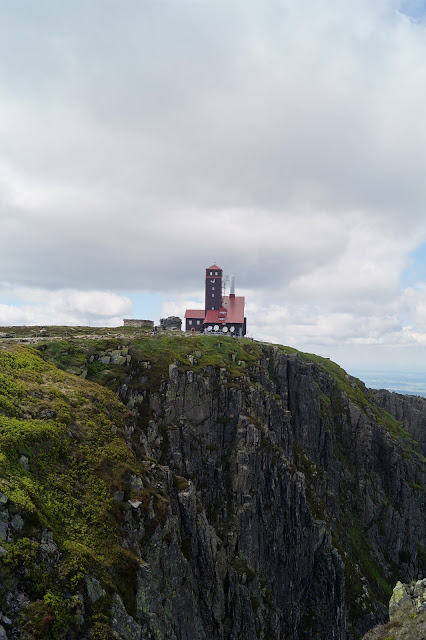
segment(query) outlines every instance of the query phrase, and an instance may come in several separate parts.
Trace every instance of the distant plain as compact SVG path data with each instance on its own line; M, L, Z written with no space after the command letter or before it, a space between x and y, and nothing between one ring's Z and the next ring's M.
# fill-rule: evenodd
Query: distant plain
M421 396L426 398L426 374L417 372L376 371L351 370L350 373L363 381L367 387L375 389L385 389L402 394L415 395Z

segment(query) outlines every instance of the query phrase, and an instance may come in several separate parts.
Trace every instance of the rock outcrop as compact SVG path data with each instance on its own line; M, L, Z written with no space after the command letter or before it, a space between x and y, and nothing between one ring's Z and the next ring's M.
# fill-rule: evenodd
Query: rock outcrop
M171 316L169 317L160 319L160 325L161 329L165 331L168 330L174 330L181 331L182 319L176 316Z
M363 640L424 640L426 637L426 578L409 584L402 584L399 580L394 589L389 604L389 615L390 621L387 625L377 626L365 635Z
M14 352L2 360L6 392L0 409L13 465L0 469L1 546L10 567L1 577L0 612L11 624L5 631L10 640L54 637L171 640L282 640L355 640L377 623L386 621L391 585L420 578L424 572L426 537L424 517L426 504L424 460L400 424L374 402L372 393L333 363L289 349L214 337L154 336L119 345L90 343L40 347L45 358L66 369L70 353L74 362L84 361L88 379L67 374L42 361L35 353L23 348L19 368L14 363ZM30 558L36 573L18 568L23 558ZM25 438L15 440L16 419ZM53 452L57 472L45 464ZM113 351L126 349L123 363ZM25 455L27 467L18 460Z
M418 444L418 449L422 455L426 457L426 399L420 396L404 395L382 389L373 391L374 401L381 407L382 407L398 420Z

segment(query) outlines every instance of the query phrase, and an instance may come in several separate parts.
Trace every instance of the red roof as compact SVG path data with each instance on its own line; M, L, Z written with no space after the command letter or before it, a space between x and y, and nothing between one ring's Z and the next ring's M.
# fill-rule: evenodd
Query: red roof
M218 310L208 310L205 317L204 324L244 324L244 314L245 298L242 296L233 296L235 297L225 296L223 300L224 307Z
M219 270L223 270L215 264L213 264L213 265L207 268L206 270L212 269Z
M245 300L244 296L224 296L223 301L223 305L227 311L226 320L227 323L244 323L244 314Z
M185 313L185 318L198 319L204 319L205 315L205 311L196 309L198 310L187 309Z
M218 323L224 324L227 322L226 315L219 315L219 310L208 310L205 318L204 323L205 323L220 324Z

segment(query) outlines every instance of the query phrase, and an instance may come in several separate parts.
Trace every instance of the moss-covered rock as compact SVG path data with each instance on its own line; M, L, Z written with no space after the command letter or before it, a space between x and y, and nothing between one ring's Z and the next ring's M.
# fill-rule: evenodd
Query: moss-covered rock
M426 636L426 579L422 579L408 584L404 584L398 581L393 591L389 604L389 615L390 621L388 624L376 627L364 636L363 640L412 640L423 640Z

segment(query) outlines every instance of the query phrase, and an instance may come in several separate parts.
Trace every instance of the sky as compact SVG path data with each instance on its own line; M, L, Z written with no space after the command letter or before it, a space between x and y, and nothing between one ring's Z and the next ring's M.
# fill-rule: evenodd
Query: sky
M94 0L88 1L0 0L0 326L53 324L119 326L125 317L154 319L184 313L186 307L203 307L204 270L214 262L236 278L237 295L245 295L248 332L253 338L285 344L332 358L347 369L382 369L426 372L426 9L423 2L392 0L232 0Z

